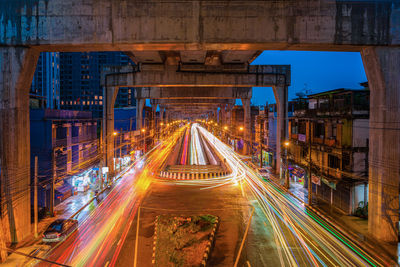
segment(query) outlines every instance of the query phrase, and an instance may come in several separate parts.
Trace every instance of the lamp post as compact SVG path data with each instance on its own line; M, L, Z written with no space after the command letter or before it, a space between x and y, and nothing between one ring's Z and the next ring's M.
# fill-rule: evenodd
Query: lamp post
M141 131L143 134L143 155L146 151L145 150L146 143L145 138L146 138L145 133L146 132L145 128L142 128Z
M288 157L288 148L290 143L288 142L290 141L286 141L284 142L286 157L286 163L285 180L285 188L289 189L290 187L289 174Z
M244 131L244 127L242 126L240 126L239 129L240 132L243 132ZM244 137L242 137L244 142L245 142ZM243 144L244 146L244 143Z
M114 140L114 149L113 153L114 151L113 155L114 153L113 162L114 169L113 167L114 172L116 169L116 138L115 138L118 134L118 132L113 132Z
M224 126L223 129L224 129L225 141L227 144L228 142L228 134L227 129L228 131L228 126Z

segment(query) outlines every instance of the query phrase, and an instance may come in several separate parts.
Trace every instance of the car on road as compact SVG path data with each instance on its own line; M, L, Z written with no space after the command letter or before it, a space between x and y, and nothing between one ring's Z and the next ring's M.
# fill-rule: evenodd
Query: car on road
M49 225L45 232L43 233L43 237L42 241L45 242L58 242L63 240L70 234L76 230L78 226L78 221L73 219L57 219Z
M47 252L50 250L51 246L47 245L32 245L34 246L23 247L16 250L7 257L6 261L1 264L1 266L10 266L15 267L19 266L23 267L30 266L35 266L40 260L36 258L44 258Z
M264 168L258 168L257 171L258 174L260 175L264 178L269 178L269 170Z

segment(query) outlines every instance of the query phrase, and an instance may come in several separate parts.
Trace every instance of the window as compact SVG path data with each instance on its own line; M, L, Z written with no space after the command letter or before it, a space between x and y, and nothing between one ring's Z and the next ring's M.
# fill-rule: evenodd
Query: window
M325 133L325 128L324 123L318 123L314 124L314 137L321 138L323 138Z
M332 131L331 136L336 138L337 134L337 125L338 124L334 123L332 125Z
M351 162L350 153L343 153L342 163L343 165L343 170L346 170L351 171Z
M306 123L304 122L300 122L298 126L298 133L301 134L305 135L306 133Z
M292 121L291 124L291 130L292 134L298 134L298 123L294 121Z
M56 139L57 135L56 132L57 134L57 129L58 128L54 127L52 129L52 138L55 139Z
M340 167L340 159L338 157L328 154L328 167L335 169L341 168Z

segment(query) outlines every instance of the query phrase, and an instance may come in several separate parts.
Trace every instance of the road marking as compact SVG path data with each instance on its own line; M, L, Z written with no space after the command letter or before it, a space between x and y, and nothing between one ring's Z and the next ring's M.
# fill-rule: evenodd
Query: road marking
M247 224L247 225L243 238L241 245L239 249L239 251L235 262L234 267L237 267L239 260L244 245L245 239L246 241L247 236L251 221L252 217L254 213L255 208L253 205L253 208Z
M137 265L137 257L138 245L139 231L139 227L140 213L140 209L141 209L139 205L138 211L137 226L136 236L135 245L134 263L134 267L138 266Z

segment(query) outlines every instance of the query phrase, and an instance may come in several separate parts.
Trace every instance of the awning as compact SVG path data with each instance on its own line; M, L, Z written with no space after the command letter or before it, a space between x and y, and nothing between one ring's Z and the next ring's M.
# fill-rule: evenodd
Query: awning
M299 178L301 178L305 175L305 171L302 169L297 167L293 167L293 169L291 171L292 174Z
M65 182L64 183L62 186L55 188L56 194L56 198L57 196L58 195L64 195L72 190L72 186L69 184Z

